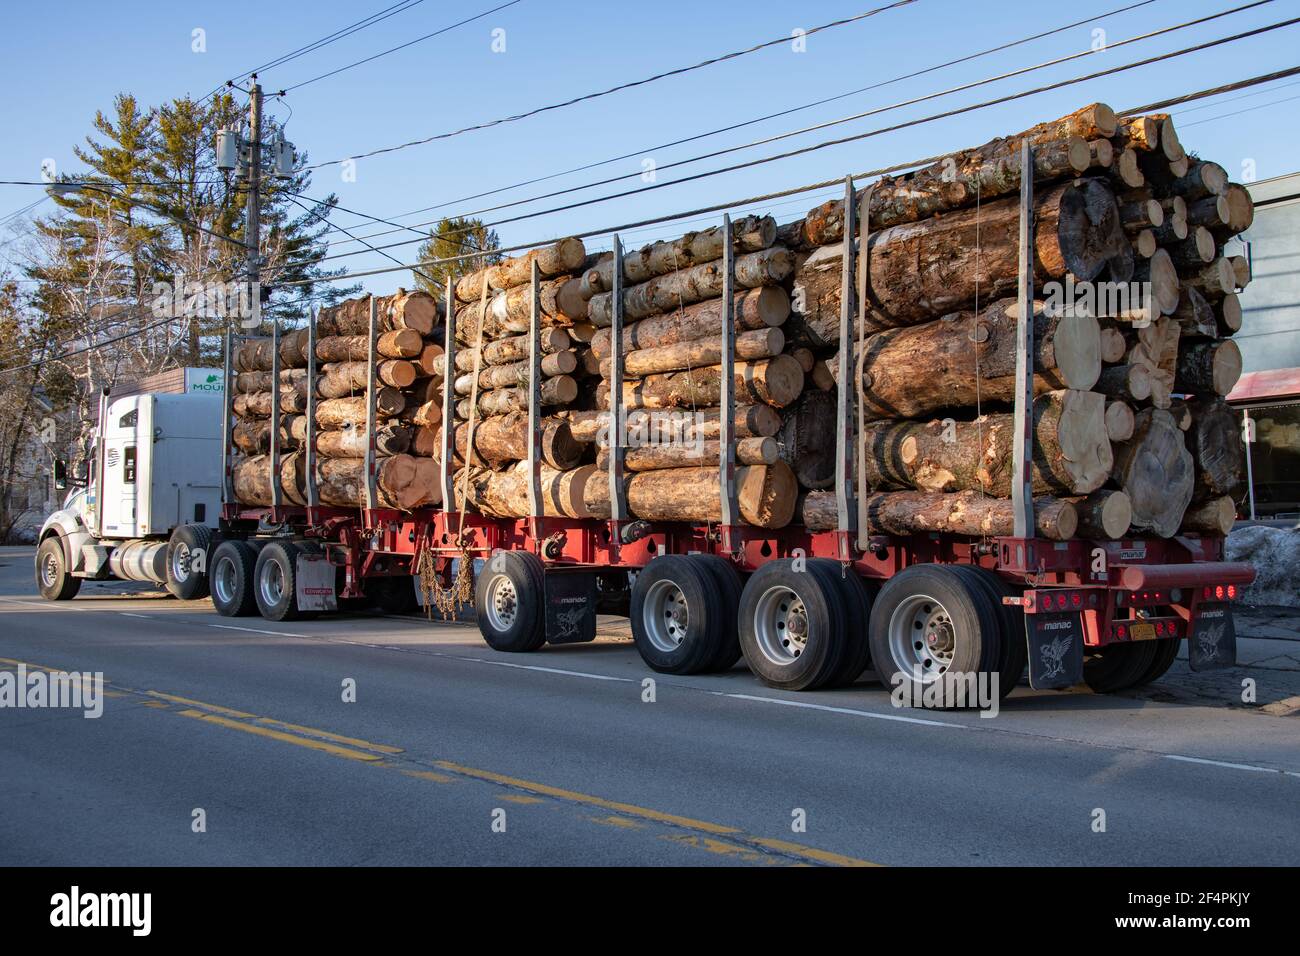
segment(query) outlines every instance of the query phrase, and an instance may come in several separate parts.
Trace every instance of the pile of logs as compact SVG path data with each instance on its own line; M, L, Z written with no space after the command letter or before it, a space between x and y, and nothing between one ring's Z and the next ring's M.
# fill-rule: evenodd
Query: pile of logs
M1246 261L1224 255L1224 243L1251 224L1251 199L1217 164L1187 157L1167 114L1120 118L1103 103L859 190L856 244L864 302L853 324L852 384L838 381L845 212L842 200L825 203L791 224L752 214L732 222L736 494L743 522L768 529L795 523L816 531L835 527L836 388L853 387L863 412L861 473L870 531L893 534L941 531L973 536L1010 534L1022 143L1033 146L1035 272L1032 482L1038 535L1056 539L1227 532L1244 462L1239 430L1224 400L1240 373L1238 291L1251 279ZM443 369L440 302L405 291L382 301L375 445L381 495L397 508L440 503L435 466L441 447L442 375L452 377L456 507L500 518L529 513L528 417L533 269L539 273L542 510L547 516L608 517L611 389L617 386L627 416L624 445L625 496L632 516L655 521L715 522L721 519L719 478L724 232L719 225L613 257L568 238L462 275L452 287L457 348L452 369ZM306 381L303 332L281 339L281 486L291 502L303 496L304 398L315 389L321 500L356 505L363 475L367 303L363 298L321 312L315 382ZM242 500L263 504L269 495L270 344L258 339L241 348L237 361L237 486ZM615 269L622 270L622 381L611 382Z

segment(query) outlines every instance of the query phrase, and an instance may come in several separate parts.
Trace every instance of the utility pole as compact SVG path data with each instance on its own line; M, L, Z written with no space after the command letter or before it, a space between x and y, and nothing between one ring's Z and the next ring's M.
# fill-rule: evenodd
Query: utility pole
M251 77L250 100L250 122L247 206L246 211L246 235L248 251L247 265L250 288L250 300L259 326L261 319L260 282L260 205L262 110L262 89L257 82L257 77L255 73Z

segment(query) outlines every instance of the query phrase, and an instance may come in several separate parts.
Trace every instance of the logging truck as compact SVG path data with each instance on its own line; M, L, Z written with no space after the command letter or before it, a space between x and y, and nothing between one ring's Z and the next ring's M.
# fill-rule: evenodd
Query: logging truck
M1118 691L1156 680L1186 645L1193 670L1231 666L1236 658L1232 605L1255 571L1223 555L1243 453L1223 398L1240 375L1238 290L1250 277L1220 255L1222 241L1249 225L1250 203L1215 164L1186 157L1164 113L1122 122L1103 103L862 190L847 178L844 196L779 229L770 216L748 216L625 254L616 234L611 252L592 254L572 238L477 268L447 282L443 301L423 292L363 297L314 312L305 328L225 340L226 403L219 413L219 521L187 521L172 530L161 561L192 572L184 597L210 596L219 614L283 621L372 606L403 612L424 601L445 613L472 603L484 641L504 653L595 640L598 612L627 615L636 649L651 670L674 675L727 671L742 660L762 684L795 691L850 685L869 670L912 700L974 674L1006 695L1027 671L1031 687ZM1134 307L1051 311L1035 298L1035 283L1140 282ZM660 416L679 416L671 441L634 439ZM55 561L46 597L68 598Z

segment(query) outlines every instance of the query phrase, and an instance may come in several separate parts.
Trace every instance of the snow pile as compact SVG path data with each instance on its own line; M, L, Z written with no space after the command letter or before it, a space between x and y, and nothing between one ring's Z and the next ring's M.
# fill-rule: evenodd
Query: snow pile
M1300 530L1261 526L1249 526L1234 530L1227 538L1226 555L1229 561L1249 562L1255 566L1257 576L1255 582L1243 592L1243 599L1250 604L1300 607Z

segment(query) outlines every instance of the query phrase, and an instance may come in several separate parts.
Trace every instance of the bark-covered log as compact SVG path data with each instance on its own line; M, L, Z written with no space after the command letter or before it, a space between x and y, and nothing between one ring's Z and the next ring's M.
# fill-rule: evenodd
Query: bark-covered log
M717 440L720 434L720 409L715 406L695 409L633 409L625 412L628 441L644 443L656 440ZM733 411L733 431L736 438L777 436L782 424L781 414L774 408L764 404L736 404ZM602 441L610 414L606 411L571 411L567 413L574 439L584 443Z
M258 392L269 392L272 387L272 371L248 371L236 373L233 392L247 394ZM307 376L307 370L298 368L281 369L280 380L283 385L304 389Z
M399 289L395 295L376 297L377 323L380 332L398 329L412 329L424 337L430 334L439 315L439 302L424 292ZM369 335L370 298L366 296L344 301L336 305L321 309L317 321L317 334L321 337L340 335Z
M429 498L439 497L437 482L429 489L418 471L416 460L407 454L377 459L375 465L377 502L380 506L407 510L425 504L437 504ZM366 503L366 487L365 462L363 458L320 458L317 464L317 491L321 502L328 505L364 507Z
M1010 497L1015 476L1013 467L1014 419L1010 413L985 415L975 421L881 422L869 426L864 434L867 484L876 489L912 488L934 492L977 490L996 497ZM1110 440L1105 429L1104 397L1093 392L1059 391L1039 395L1033 403L1034 439L1032 474L1034 494L1087 495L1107 481L1113 461Z
M1014 395L1016 322L1014 318L1015 299L1007 299L993 304L977 317L971 312L958 312L926 324L878 333L867 339L862 367L862 397L867 415L872 418L916 418L946 408L974 406L978 401L1010 401ZM1067 388L1088 391L1101 373L1099 325L1096 319L1083 315L1050 316L1035 310L1035 393Z
M467 507L489 517L508 518L527 517L530 512L528 488L531 480L531 470L525 460L501 471L473 467L456 473L454 487L458 507ZM606 476L599 474L594 466L587 465L561 472L544 465L541 470L542 512L546 517L591 518L585 502L587 486L594 483L607 483Z
M269 419L237 419L231 431L232 442L235 448L245 455L251 456L269 453L270 448L271 426ZM292 415L282 417L280 429L280 448L282 452L294 450L300 441L294 434L295 423L306 421L304 416Z
M461 277L455 284L455 297L462 302L468 303L479 300L485 280L490 289L500 291L530 283L532 262L536 260L541 276L549 277L576 270L586 261L586 251L581 239L565 238L554 243L476 270Z
M677 239L653 243L631 252L626 252L623 257L624 279L626 284L642 283L656 277L720 259L723 253L722 226L715 226L704 230L689 232ZM733 248L738 255L768 248L776 239L776 222L769 216L744 216L732 221ZM596 265L584 274L584 282L593 294L611 292L613 275L613 254L602 254Z
M634 350L663 347L701 338L720 335L722 299L715 298L628 323L624 326L623 343L626 355ZM790 313L790 299L784 289L777 285L737 291L733 299L734 326L737 332L770 328L784 323ZM609 328L595 330L591 340L592 351L602 360L610 355L611 337Z
M339 430L323 430L316 433L316 451L323 457L345 458L364 457L367 449L368 439L364 428L347 428ZM386 456L405 453L410 446L411 428L401 424L385 423L376 427L374 434L376 454Z
M723 273L721 261L713 261L652 279L647 282L625 288L623 294L625 316L630 319L638 319L721 296L723 288ZM781 284L793 272L794 254L782 247L773 247L736 257L734 261L735 284L739 289ZM612 293L601 293L592 297L588 304L588 320L597 327L609 327L612 322Z
M1190 422L1186 436L1195 469L1195 486L1194 497L1199 500L1211 497L1237 494L1245 479L1245 459L1246 451L1241 432L1242 427L1240 415L1221 399L1202 399L1189 402Z
M1214 309L1200 292L1188 285L1181 289L1179 304L1172 317L1180 327L1180 337L1188 339L1207 338L1215 338L1218 334L1218 322Z
M624 467L627 472L638 472L669 469L707 467L711 464L718 466L720 459L721 445L718 441L701 440L682 443L640 445L626 448L624 454ZM734 445L734 460L737 465L772 465L780 458L778 442L772 438L748 437L737 439ZM597 454L596 467L604 472L608 467L609 448L601 448Z
M1087 496L1067 499L1075 506L1078 519L1077 536L1091 540L1119 540L1127 534L1131 524L1132 508L1127 495L1122 491L1102 489Z
M474 432L475 449L479 460L497 468L506 462L528 458L528 413L517 411L484 419L476 424ZM585 450L584 445L574 439L568 422L562 419L546 418L542 423L539 448L541 458L548 466L563 471L577 467ZM467 423L457 427L455 433L457 453L462 460L468 460L469 427Z
M237 457L232 464L232 478L236 500L244 504L265 507L272 507L273 482L270 457L266 455L257 455L252 457ZM304 491L302 483L304 458L297 454L292 453L282 456L278 478L281 495L281 504L305 505Z
M654 374L639 380L623 382L624 405L629 408L661 408L715 406L720 399L722 377L720 365L686 371ZM777 408L785 407L797 399L803 388L804 375L796 360L783 354L759 361L737 361L734 366L734 385L736 401L746 404L764 403ZM597 394L599 407L608 407L609 385L602 381Z
M487 365L501 365L528 360L530 356L530 339L528 333L495 340L484 344L479 367ZM569 349L571 342L569 333L564 328L548 327L539 330L539 342L542 352L548 354ZM457 350L455 363L457 372L473 372L476 356L474 349L470 347Z
M531 362L527 359L503 365L491 365L483 367L478 376L479 389L508 388L526 386L530 380ZM576 371L578 366L576 355L571 349L542 356L540 370L544 379L562 375L568 375ZM472 372L457 378L453 388L458 395L469 395L472 389L474 377Z
M369 361L369 339L368 334L335 335L318 338L316 345L317 362L328 363L358 361ZM381 333L376 339L376 350L379 355L388 358L406 359L418 357L424 347L424 339L416 329L401 328Z
M1240 349L1232 339L1193 343L1182 349L1178 357L1176 387L1181 392L1201 396L1227 396L1240 378L1242 370L1242 359Z
M721 504L717 466L640 472L626 480L626 495L629 511L636 517L649 521L715 523L721 520ZM797 494L797 483L791 470L782 461L771 465L742 466L735 470L735 485L739 513L744 523L758 527L774 529L786 526L793 517ZM586 506L593 517L608 518L610 511L608 481L595 480L586 483Z
M318 369L317 394L325 398L339 398L366 391L370 366L364 361L325 363ZM380 384L399 389L409 388L416 380L417 370L411 362L400 359L384 359L375 366L376 378Z
M1177 531L1194 491L1194 466L1181 432L1170 412L1160 409L1146 408L1137 413L1133 437L1125 442L1116 443L1112 477L1116 485L1129 496L1132 509L1132 527L1139 531L1149 531L1163 537L1172 537Z
M364 429L367 418L366 399L364 395L322 400L316 403L316 420L318 427L326 429L340 429L346 427L360 427ZM400 392L390 387L384 387L376 390L375 401L377 418L395 417L401 413L405 405L405 398Z
M1227 192L1229 181L1225 170L1216 163L1198 160L1191 163L1187 173L1172 183L1171 192L1190 201L1213 195L1223 195Z
M1144 402L1151 397L1152 386L1148 369L1145 365L1114 365L1104 369L1093 387L1095 391L1109 397L1128 402Z
M1236 293L1236 273L1228 259L1220 256L1211 262L1184 276L1182 281L1198 290L1209 300L1216 301L1226 295Z
M829 488L835 479L837 409L835 396L829 392L817 390L807 390L794 405L784 411L779 435L781 458L792 468L801 487L811 489Z
M628 377L638 378L655 373L707 367L720 364L722 356L720 333L714 336L679 342L675 344L635 350L624 354L624 374ZM785 343L784 336L780 328L764 328L735 334L733 356L740 360L754 361L772 357L781 353ZM610 360L601 361L599 370L602 377L608 379L611 372Z
M869 529L876 533L895 535L936 532L945 532L969 536L1010 536L1015 528L1011 500L984 496L975 490L947 494L912 491L896 491L869 494L865 501ZM1074 504L1057 499L1035 498L1034 502L1036 535L1054 540L1066 540L1073 536L1077 527L1077 513ZM810 531L833 530L836 526L835 491L812 491L801 497L799 518Z
M1222 496L1201 502L1193 503L1189 508L1183 518L1179 533L1188 533L1223 536L1232 531L1236 518L1236 507L1232 497Z

